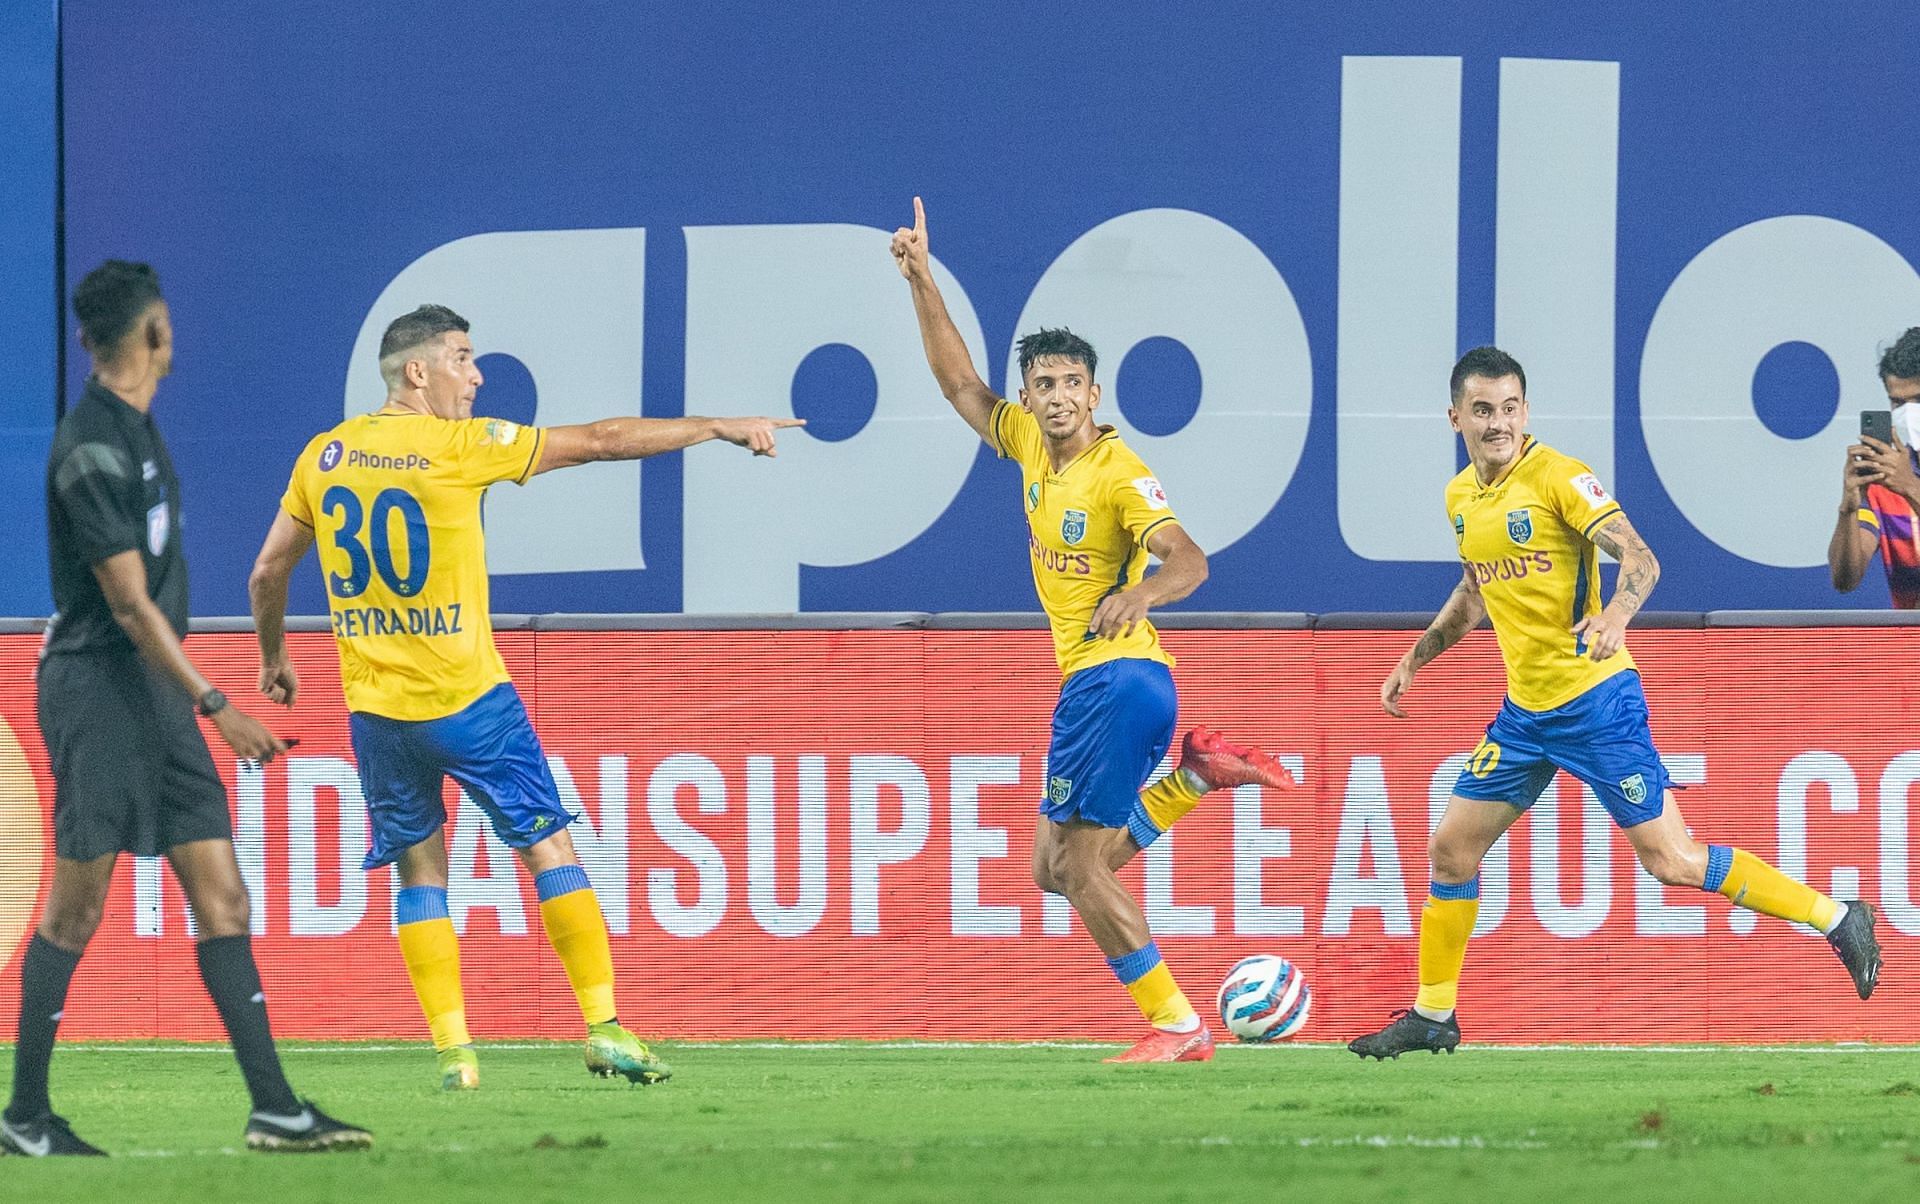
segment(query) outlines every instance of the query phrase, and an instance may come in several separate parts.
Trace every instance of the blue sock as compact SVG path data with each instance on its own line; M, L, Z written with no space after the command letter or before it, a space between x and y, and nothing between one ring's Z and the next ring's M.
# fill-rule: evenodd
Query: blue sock
M580 890L591 889L591 884L583 868L577 864L567 864L549 868L535 876L535 882L538 898L542 902Z
M1162 963L1155 941L1150 940L1144 947L1120 957L1106 959L1108 964L1122 985L1131 985Z
M1731 846L1710 844L1708 848L1708 862L1702 887L1705 892L1719 893L1731 870L1733 859L1733 850Z
M450 917L447 893L445 887L431 886L404 887L399 893L396 900L396 922L403 925L427 920Z

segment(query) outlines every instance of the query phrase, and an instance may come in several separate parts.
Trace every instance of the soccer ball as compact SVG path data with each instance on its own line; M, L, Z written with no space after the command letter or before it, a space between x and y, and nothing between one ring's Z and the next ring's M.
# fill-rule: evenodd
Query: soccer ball
M1226 1029L1242 1042L1263 1043L1291 1037L1305 1025L1310 1012L1311 992L1298 968L1279 955L1258 954L1241 959L1228 973L1218 992L1219 1013Z

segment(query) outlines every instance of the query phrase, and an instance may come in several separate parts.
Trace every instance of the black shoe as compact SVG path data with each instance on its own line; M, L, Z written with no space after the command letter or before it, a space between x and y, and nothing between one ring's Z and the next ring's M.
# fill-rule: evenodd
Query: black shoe
M1847 969L1859 996L1863 1001L1873 994L1882 962L1879 944L1874 933L1877 916L1871 905L1861 900L1848 900L1843 903L1848 909L1846 917L1825 937Z
M28 1122L18 1123L0 1116L0 1153L30 1156L105 1156L105 1152L75 1135L65 1119L48 1112Z
M1411 1009L1402 1009L1391 1013L1392 1022L1380 1031L1357 1038L1349 1043L1350 1051L1363 1058L1396 1059L1404 1052L1422 1049L1437 1053L1443 1050L1451 1054L1460 1041L1460 1031L1456 1016L1450 1015L1446 1020L1432 1020Z
M372 1146L373 1138L369 1131L337 1120L327 1115L309 1101L303 1101L301 1111L287 1117L257 1111L251 1114L245 1133L246 1144L249 1149L276 1152L305 1152L362 1149Z

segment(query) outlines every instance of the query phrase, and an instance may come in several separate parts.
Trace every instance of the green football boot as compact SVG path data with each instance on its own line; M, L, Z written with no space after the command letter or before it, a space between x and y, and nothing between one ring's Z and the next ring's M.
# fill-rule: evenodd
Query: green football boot
M614 1021L589 1025L589 1034L585 1048L585 1063L590 1073L602 1077L624 1077L634 1084L649 1085L664 1081L672 1075L671 1067L653 1055L646 1044L640 1041Z
M448 1092L477 1090L479 1083L479 1074L476 1050L471 1044L462 1044L437 1051L437 1059L441 1077L441 1089Z

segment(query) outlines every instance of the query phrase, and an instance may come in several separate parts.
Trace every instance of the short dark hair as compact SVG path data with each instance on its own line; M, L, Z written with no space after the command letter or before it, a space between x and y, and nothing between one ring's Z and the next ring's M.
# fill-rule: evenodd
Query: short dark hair
M83 341L96 359L110 359L140 316L155 302L162 299L157 274L149 264L110 258L91 271L81 281L73 294L73 308L82 330Z
M392 321L385 330L380 344L378 360L382 376L390 389L397 386L405 359L392 359L448 332L456 331L464 333L470 330L469 322L446 306L428 303L424 304Z
M396 353L408 350L442 334L452 331L465 332L470 331L470 323L445 305L424 304L390 323L383 335L378 356L383 360Z
M1457 405L1461 398L1465 381L1472 376L1496 380L1511 374L1518 378L1523 399L1526 391L1526 376L1519 362L1505 352L1490 344L1469 349L1456 363L1450 376L1450 394L1452 402Z
M1881 379L1896 378L1908 379L1920 377L1920 326L1907 329L1891 346L1885 349L1879 361L1878 369Z
M1097 355L1089 342L1063 327L1053 329L1043 328L1018 340L1017 345L1018 363L1023 381L1032 364L1043 358L1057 358L1082 362L1085 366L1089 380L1093 379L1097 365Z

